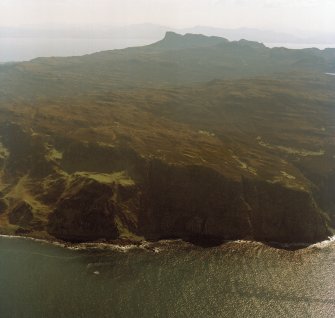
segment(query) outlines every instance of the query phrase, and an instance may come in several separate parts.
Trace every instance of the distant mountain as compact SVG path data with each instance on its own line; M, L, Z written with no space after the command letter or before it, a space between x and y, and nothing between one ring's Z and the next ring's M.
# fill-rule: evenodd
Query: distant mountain
M176 50L194 48L208 47L213 46L224 43L228 43L228 40L220 37L211 36L209 37L204 35L198 34L194 34L188 33L184 35L178 34L171 31L167 31L164 38L160 41L151 45L150 48L156 48L170 50Z
M232 41L236 41L242 39L252 40L254 41L270 43L296 43L303 42L303 40L297 36L291 34L275 32L276 31L254 29L252 28L240 28L236 29L218 28L203 26L195 26L197 27L188 28L180 30L180 32L184 33L198 33L210 36L215 36L224 37Z
M40 85L45 86L45 93L64 94L80 93L84 90L108 87L156 87L164 85L183 85L191 83L209 81L213 79L232 79L286 72L313 72L318 73L335 72L335 49L328 49L323 51L316 49L290 50L283 48L269 48L258 42L243 40L231 42L224 38L216 37L207 37L203 35L189 34L181 35L168 31L163 39L150 45L119 50L105 51L79 57L57 58L38 58L28 62L6 65L2 65L0 69L0 90L5 94L35 94L35 89L40 89Z
M30 27L4 28L0 28L0 61L26 61L41 56L49 57L52 56L76 56L86 54L90 54L95 51L99 51L124 48L145 45L158 41L163 38L167 31L172 31L181 34L203 34L209 36L217 36L225 38L232 41L238 41L241 39L266 43L270 46L282 46L290 48L301 48L308 47L308 43L313 46L323 49L329 44L330 47L334 47L335 34L314 33L310 33L294 35L277 32L245 28L237 29L225 29L201 26L183 29L179 29L150 24L142 24L119 27L108 27L96 26L92 27L78 26L67 26L51 25Z

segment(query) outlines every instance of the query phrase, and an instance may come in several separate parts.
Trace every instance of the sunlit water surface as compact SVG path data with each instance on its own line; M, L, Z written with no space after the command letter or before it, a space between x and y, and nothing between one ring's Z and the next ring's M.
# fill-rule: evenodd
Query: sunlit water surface
M172 243L162 243L160 247L124 249L115 249L109 248L72 250L49 244L25 239L0 237L0 318L27 317L31 318L66 317L188 317L327 317L335 317L335 242L330 242L295 251L280 250L257 243L232 242L213 248L198 248L178 242Z

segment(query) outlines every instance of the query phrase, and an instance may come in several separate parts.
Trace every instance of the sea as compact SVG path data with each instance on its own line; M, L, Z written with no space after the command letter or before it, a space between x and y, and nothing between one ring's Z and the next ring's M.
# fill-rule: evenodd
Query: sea
M298 249L282 249L260 243L240 241L228 242L216 247L199 247L180 241L163 241L159 243L144 243L139 246L113 246L105 244L91 244L71 246L54 245L46 242L14 237L0 237L0 318L53 318L108 317L117 318L184 317L197 318L270 317L335 318L335 239Z
M4 62L27 61L38 57L67 56L78 56L106 50L119 49L130 47L140 46L150 44L156 41L156 39L145 38L135 39L126 39L104 38L100 39L72 38L29 38L25 37L19 38L0 38L0 62Z
M49 38L35 37L31 38L27 37L0 37L0 62L27 61L39 57L64 56L78 56L92 53L100 51L147 45L160 40L159 38L130 38L126 39L122 38L118 39L114 38ZM295 49L314 47L321 49L331 47L335 48L335 44L305 43L264 43L269 47L285 47Z

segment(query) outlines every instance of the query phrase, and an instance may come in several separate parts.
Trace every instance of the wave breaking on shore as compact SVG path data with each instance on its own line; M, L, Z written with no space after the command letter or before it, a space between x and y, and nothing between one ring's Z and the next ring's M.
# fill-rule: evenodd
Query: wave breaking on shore
M59 247L77 251L90 250L107 250L125 253L134 250L139 250L157 253L173 249L206 249L210 248L218 250L221 249L227 249L231 248L234 249L239 246L249 248L258 247L256 248L265 247L291 251L300 250L306 250L327 248L328 247L335 244L335 235L326 240L314 244L300 243L296 243L286 244L274 242L262 242L247 240L226 241L220 245L213 247L200 247L180 239L168 240L162 240L155 242L141 241L132 243L120 242L116 243L110 242L96 242L74 243L65 242L15 235L8 235L0 234L0 238L13 239L18 239L34 241L38 243L48 244Z

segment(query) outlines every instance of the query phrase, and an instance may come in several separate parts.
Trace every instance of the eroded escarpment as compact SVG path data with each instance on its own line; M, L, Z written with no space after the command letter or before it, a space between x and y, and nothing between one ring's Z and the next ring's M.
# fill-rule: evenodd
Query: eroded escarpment
M83 179L80 177L70 182L68 186L68 190L58 199L57 204L53 211L49 217L47 231L52 235L68 241L77 241L96 240L101 238L110 239L116 239L119 235L115 221L116 207L112 199L114 188L90 179Z
M225 172L206 165L167 162L160 158L155 158L142 155L130 147L121 144L111 145L80 141L68 138L33 132L12 122L1 125L2 172L1 176L0 227L2 233L12 233L75 242L122 239L139 240L157 240L165 238L179 238L196 241L211 238L219 240L234 239L248 239L289 243L294 242L316 242L327 238L330 234L328 217L321 208L322 204L312 187L306 183L305 187L293 186L284 182L264 180L248 170L232 155L232 163L239 167L240 173Z
M168 166L156 161L149 170L148 187L146 194L147 203L142 213L144 214L140 219L148 237L155 239L165 236L182 237L186 239L193 238L203 238L239 239L243 238L264 241L289 242L314 242L326 238L329 234L325 219L310 193L303 190L286 187L279 183L273 184L268 182L243 177L236 180L230 179L215 171L198 166L178 167ZM149 220L155 220L155 224L150 223Z

